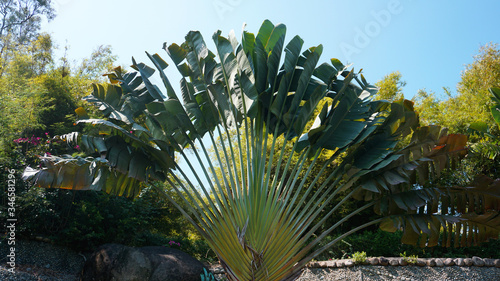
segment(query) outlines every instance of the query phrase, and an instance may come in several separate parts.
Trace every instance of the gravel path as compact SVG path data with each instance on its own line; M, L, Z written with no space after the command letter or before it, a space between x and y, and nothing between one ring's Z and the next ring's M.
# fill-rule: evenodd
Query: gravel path
M430 280L441 281L491 281L500 280L500 268L490 267L460 267L456 266L442 267L394 266L355 266L348 268L334 268L330 269L308 268L302 274L298 281L332 281L336 280L369 281L391 280L418 281Z
M72 281L79 280L78 276L83 266L85 256L79 253L69 250L69 249L38 241L16 241L16 267L13 273L9 272L10 266L6 264L6 255L8 247L4 241L0 241L0 253L3 253L0 257L0 281L18 280L25 281L39 280L46 281Z
M366 281L396 280L407 281L422 281L426 280L447 281L489 281L500 280L500 269L493 267L460 267L456 266L444 267L427 267L407 266L403 267L385 266L356 266L348 268L335 268L329 269L307 268L297 281L333 281L337 280ZM78 275L34 268L27 272L17 270L14 274L7 271L6 267L0 266L0 280L5 281L75 281L79 280ZM21 268L21 270L26 270L26 268Z
M16 268L14 273L9 272L8 269L10 267L0 266L0 280L5 281L75 281L80 280L76 274L71 274L59 271L52 270L29 265L29 266L24 265Z

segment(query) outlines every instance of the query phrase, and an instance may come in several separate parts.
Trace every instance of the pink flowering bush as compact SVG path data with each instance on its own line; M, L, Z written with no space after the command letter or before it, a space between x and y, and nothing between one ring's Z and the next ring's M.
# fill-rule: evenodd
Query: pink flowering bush
M39 156L47 156L65 154L71 154L75 152L80 152L80 148L79 146L72 148L68 147L65 143L58 139L53 139L47 131L41 136L33 135L29 137L23 137L12 140L15 144L12 155L16 166L23 166L40 167L41 163Z
M34 146L36 146L40 144L42 139L40 138L42 137L35 137L34 135L30 138L20 138L13 141L18 144L22 143L26 143L30 144ZM46 133L47 135L49 134L47 133Z
M168 244L171 246L169 247L176 246L180 247L181 246L179 242L176 242L172 240L170 240Z

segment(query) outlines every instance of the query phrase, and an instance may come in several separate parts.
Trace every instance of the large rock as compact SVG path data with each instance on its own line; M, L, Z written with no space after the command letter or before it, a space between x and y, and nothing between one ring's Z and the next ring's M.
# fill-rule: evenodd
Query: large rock
M474 266L481 267L483 267L485 264L484 260L482 258L475 256L473 256L472 261Z
M456 258L454 261L456 265L461 267L465 266L465 263L463 258Z
M419 258L417 258L416 265L420 266L421 267L426 266L426 260Z
M450 258L448 258L443 261L445 266L451 266L455 265L454 259Z
M427 266L433 267L436 266L436 260L432 258L431 259L427 259Z
M377 258L371 257L366 260L368 261L370 265L378 265L379 263L379 259Z
M493 267L495 266L494 261L494 260L489 258L485 258L484 260L483 258L486 267Z
M385 266L389 264L389 260L388 259L384 257L380 257L379 260L379 264Z
M112 280L127 281L199 281L204 267L202 263L185 253L179 250L162 246L135 248L117 244L105 244L96 250L90 258L85 264L82 274L82 281L110 281Z

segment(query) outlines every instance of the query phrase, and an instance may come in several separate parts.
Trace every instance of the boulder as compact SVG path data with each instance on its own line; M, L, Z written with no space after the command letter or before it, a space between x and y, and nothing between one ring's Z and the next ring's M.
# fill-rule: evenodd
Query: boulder
M327 261L327 267L330 268L335 268L336 266L336 262L334 260L331 260Z
M494 261L494 260L489 258L485 258L483 259L486 267L493 267L495 266Z
M479 267L483 267L485 264L484 260L479 257L475 256L472 259L473 265Z
M433 267L436 266L436 260L432 258L431 259L427 259L427 266Z
M368 258L367 261L368 261L370 265L377 265L379 264L379 260L378 258L370 257L372 258Z
M105 244L97 249L87 261L84 266L81 281L106 281L110 280L131 281L165 281L169 280L182 281L199 281L204 268L203 264L194 258L179 250L167 247L157 246L137 248L116 244Z
M389 260L388 259L384 257L380 257L379 260L379 264L385 266L389 264Z
M465 263L463 258L456 258L454 261L456 265L461 267L465 266Z
M312 261L308 263L307 266L307 267L314 268L319 268L320 266L319 262L315 261Z
M318 262L318 267L321 268L327 268L328 266L328 265L327 261L322 261Z
M419 258L418 258L416 262L416 265L421 267L426 266L426 260Z
M450 258L448 258L443 261L445 266L451 266L455 265L454 259Z

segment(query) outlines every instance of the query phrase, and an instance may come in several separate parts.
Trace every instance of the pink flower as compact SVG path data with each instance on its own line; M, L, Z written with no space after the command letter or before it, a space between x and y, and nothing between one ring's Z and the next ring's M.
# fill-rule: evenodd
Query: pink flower
M170 242L169 240L169 245L172 246L172 245L176 245L180 247L180 243L176 242L171 240Z

